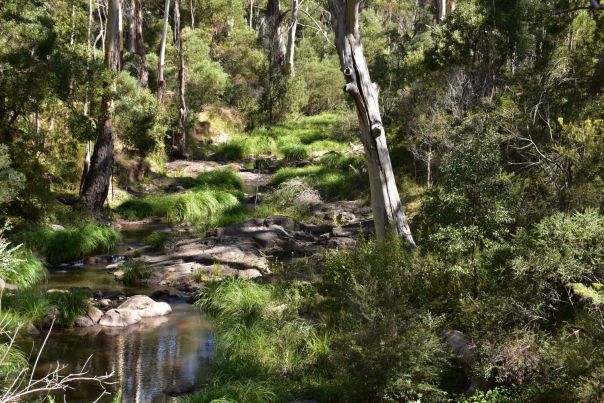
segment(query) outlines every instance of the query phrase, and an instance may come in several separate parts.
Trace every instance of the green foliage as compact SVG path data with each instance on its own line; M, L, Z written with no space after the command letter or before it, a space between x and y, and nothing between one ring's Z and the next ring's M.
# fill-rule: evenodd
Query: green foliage
M327 254L324 266L327 294L332 301L334 310L330 320L338 333L335 343L333 362L338 362L338 378L342 383L342 391L348 400L361 401L373 397L386 401L412 401L420 398L435 401L443 398L445 393L439 386L443 372L447 365L447 352L439 334L440 320L430 312L430 301L434 297L431 282L437 279L436 274L428 261L410 253L402 240L392 237L383 242L363 241L352 251L337 251Z
M163 232L154 232L148 236L144 239L145 244L149 245L155 250L160 251L164 251L166 242L169 238L169 235Z
M208 225L220 219L239 208L241 204L238 198L229 191L219 190L194 189L186 192L168 195L148 196L138 199L127 200L116 209L119 213L127 217L143 218L153 216L164 217L172 224L184 224L200 226Z
M58 324L65 327L71 327L75 324L75 320L78 316L82 316L87 314L90 306L87 293L75 290L60 290L62 291L50 292L47 295L49 303L58 311L58 315L56 319Z
M46 269L38 258L32 254L31 251L25 249L20 245L14 246L6 239L4 234L8 227L0 228L0 278L7 283L15 285L21 288L29 288L43 281L46 277Z
M24 176L19 172L11 168L11 160L8 147L4 144L0 144L0 207L14 200L18 194L24 187Z
M137 259L133 259L126 262L119 267L124 272L122 280L124 284L130 286L138 284L142 280L147 280L151 275L151 269L147 267L145 263L141 260Z
M45 226L37 226L30 230L25 231L22 235L26 244L40 251L45 256L49 263L54 264L65 262L75 261L94 254L101 253L106 253L112 250L121 239L120 234L112 228L91 223L87 223L76 227L56 230Z
M257 284L248 280L233 278L211 286L197 304L212 315L216 321L217 353L213 382L189 401L202 402L218 399L226 401L278 401L307 396L309 388L321 371L319 363L328 351L326 340L319 336L316 328L307 320L298 315L298 310L303 306L310 291L308 284L300 284L285 288Z
M238 173L229 169L225 169L221 170L214 170L200 173L196 178L181 178L179 181L184 187L189 188L212 189L222 189L234 192L241 191L242 187L242 182Z

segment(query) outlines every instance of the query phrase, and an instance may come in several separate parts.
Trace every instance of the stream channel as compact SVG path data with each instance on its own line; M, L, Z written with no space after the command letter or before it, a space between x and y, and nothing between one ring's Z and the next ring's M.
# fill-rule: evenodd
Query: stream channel
M78 402L112 402L115 395L121 391L122 402L168 402L177 400L171 396L197 390L207 376L210 362L215 348L211 322L183 297L169 299L173 312L165 317L145 318L139 323L123 328L102 327L97 324L91 327L52 331L42 352L35 371L35 379L41 378L59 365L65 366L64 373L81 371L88 360L88 375L92 376L113 373L112 384L105 387L107 393L103 397L103 388L96 382L83 382L72 384L72 389L53 395L57 401ZM48 282L42 286L51 289L89 288L92 292L119 293L129 296L137 294L151 295L155 290L143 287L128 287L115 280L113 275L105 268L106 264L79 264L50 268ZM26 338L19 343L33 364L45 337L45 333ZM123 231L123 244L119 246L114 257L116 261L120 259L120 249L126 245L139 242L153 230L149 228L135 231ZM178 294L177 290L167 290L171 293Z

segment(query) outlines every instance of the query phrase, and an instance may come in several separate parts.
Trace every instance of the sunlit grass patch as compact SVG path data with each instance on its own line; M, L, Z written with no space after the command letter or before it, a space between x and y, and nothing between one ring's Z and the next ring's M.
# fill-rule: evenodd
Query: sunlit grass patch
M121 239L121 235L116 231L109 227L98 225L94 223L89 223L78 226L62 229L54 229L44 226L38 226L26 231L22 235L26 244L38 250L45 256L49 263L56 264L63 262L75 261L94 254L101 253L106 253L112 250Z
M182 177L179 181L184 187L189 188L214 189L221 189L235 191L241 191L242 187L242 182L238 173L229 169L221 169L223 170L218 170L203 172L194 178Z

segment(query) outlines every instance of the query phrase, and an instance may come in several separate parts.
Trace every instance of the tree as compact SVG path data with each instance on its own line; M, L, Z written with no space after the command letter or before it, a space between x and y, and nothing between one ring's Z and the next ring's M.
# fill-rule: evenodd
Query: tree
M291 13L291 23L288 32L288 39L286 51L285 62L285 73L288 75L294 75L294 62L295 44L298 21L299 0L292 0Z
M360 139L363 144L370 182L371 200L376 232L376 236L380 239L384 238L389 227L393 228L399 236L403 237L412 248L415 244L403 208L397 188L386 141L385 130L383 126L378 103L378 87L371 80L364 54L359 29L359 12L360 0L331 0L331 7L336 46L346 83L344 91L352 97L356 106L360 127Z
M81 199L91 211L96 212L100 211L107 198L113 165L115 136L112 119L112 101L105 96L102 102L102 125L99 129L94 148L89 169L82 188ZM120 72L122 67L123 45L122 8L121 0L110 0L108 14L105 59L106 67L115 72Z
M163 25L162 35L160 45L160 50L158 64L158 69L157 73L158 81L157 96L160 103L162 102L165 90L165 83L164 72L165 56L166 42L169 14L170 0L165 0L164 18Z
M187 111L185 97L186 81L184 61L184 53L182 35L180 24L180 0L174 0L174 39L176 46L179 59L178 74L178 89L179 99L178 122L178 134L176 156L181 158L185 157L186 151L186 119Z
M134 49L139 58L138 63L138 80L141 87L146 88L148 87L148 72L146 64L146 56L143 32L143 0L133 0L134 4L134 27L135 40Z

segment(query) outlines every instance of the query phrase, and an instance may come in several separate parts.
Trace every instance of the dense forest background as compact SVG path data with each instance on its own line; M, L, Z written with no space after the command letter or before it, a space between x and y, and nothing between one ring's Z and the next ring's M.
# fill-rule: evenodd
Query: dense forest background
M386 132L395 177L417 247L412 251L396 236L361 240L354 249L328 252L320 262L321 282L301 281L286 269L270 285L238 280L211 287L200 304L217 318L219 349L216 376L196 402L227 397L239 401L285 401L302 398L335 401L590 401L604 400L604 322L602 318L604 269L604 11L598 0L442 0L369 0L361 4L359 23L368 69L379 90L380 113ZM274 158L288 162L316 159L312 168L286 167L277 185L294 177L307 182L286 188L289 192L316 190L324 201L359 199L369 204L370 194L354 103L342 89L346 82L334 41L330 4L319 0L175 0L1 0L0 13L0 215L11 223L5 236L24 247L15 253L7 246L1 253L28 254L0 264L3 281L31 286L38 278L22 279L16 273L33 251L49 260L51 246L41 244L41 228L48 224L73 225L106 220L116 214L128 218L156 214L161 202L147 200L148 213L128 203L128 192L146 192L154 176L165 174L167 162L174 159L242 161L260 170ZM305 219L305 210L288 199L274 199L271 212ZM223 222L199 222L183 213L181 221L209 227L229 225L250 217L239 210ZM110 121L111 163L94 165ZM112 44L114 16L113 3L121 4L123 42ZM317 140L323 141L328 156L313 154ZM106 182L87 178L93 171ZM225 196L216 203L237 203Z

